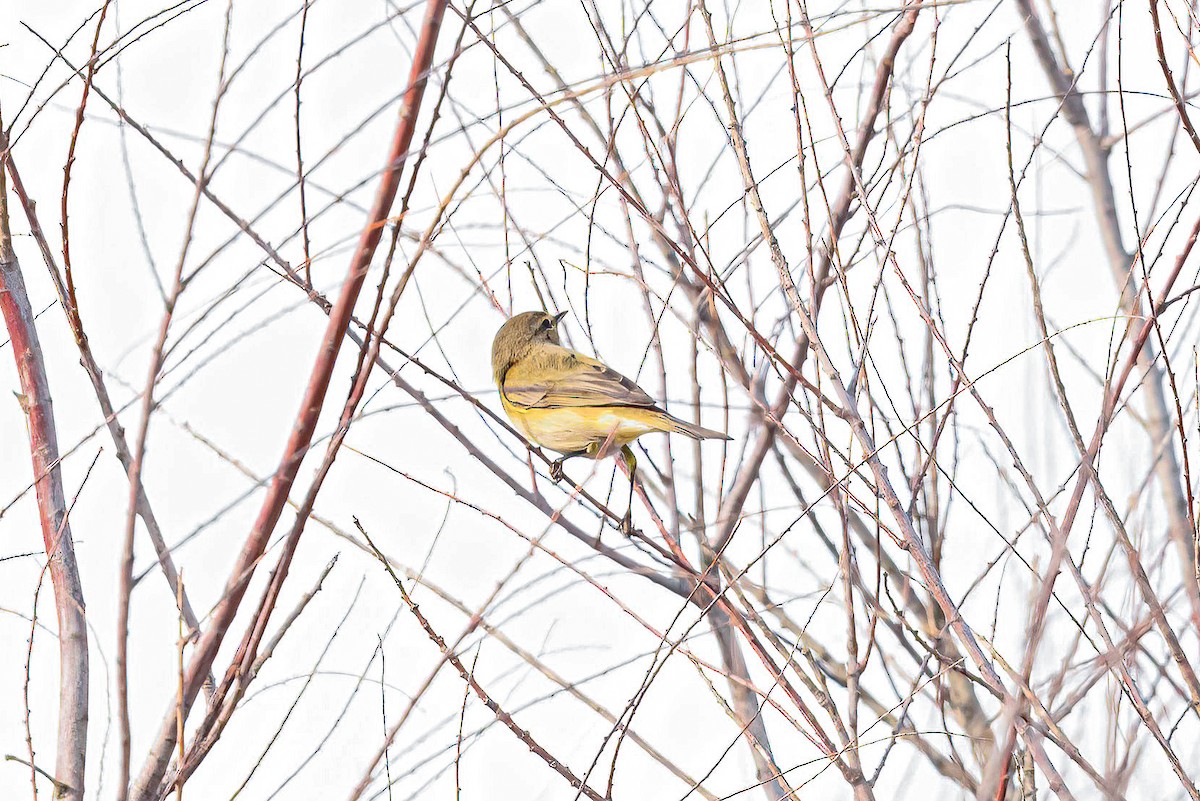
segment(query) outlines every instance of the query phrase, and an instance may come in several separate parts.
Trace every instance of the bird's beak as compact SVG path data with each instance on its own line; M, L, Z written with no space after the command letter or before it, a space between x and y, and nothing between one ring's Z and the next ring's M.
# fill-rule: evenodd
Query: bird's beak
M553 316L553 319L555 326L559 325L561 322L569 312L567 311L563 311Z

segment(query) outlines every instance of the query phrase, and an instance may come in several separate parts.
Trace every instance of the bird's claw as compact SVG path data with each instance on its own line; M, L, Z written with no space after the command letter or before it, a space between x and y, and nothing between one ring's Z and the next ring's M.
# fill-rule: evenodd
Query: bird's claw
M564 478L563 465L563 460L559 459L551 462L549 466L549 475L554 482L559 482Z
M632 524L632 514L629 510L619 523L619 530L626 536L632 536L635 531Z

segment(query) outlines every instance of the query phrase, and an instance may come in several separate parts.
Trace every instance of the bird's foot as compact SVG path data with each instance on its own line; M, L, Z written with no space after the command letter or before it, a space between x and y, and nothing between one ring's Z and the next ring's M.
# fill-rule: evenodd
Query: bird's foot
M551 479L555 482L559 482L564 478L563 465L564 459L558 459L551 462L549 466L549 474Z
M632 536L636 530L634 528L632 522L632 513L630 509L621 520L619 526L619 530L627 537Z

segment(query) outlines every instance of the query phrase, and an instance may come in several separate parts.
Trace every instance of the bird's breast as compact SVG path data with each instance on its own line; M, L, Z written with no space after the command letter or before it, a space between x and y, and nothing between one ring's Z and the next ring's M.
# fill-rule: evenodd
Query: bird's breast
M611 437L613 447L620 447L649 432L663 429L654 424L653 412L644 409L621 407L570 407L526 408L517 406L504 399L502 404L514 425L526 438L540 446L564 453L571 453L586 450L591 446L599 446Z

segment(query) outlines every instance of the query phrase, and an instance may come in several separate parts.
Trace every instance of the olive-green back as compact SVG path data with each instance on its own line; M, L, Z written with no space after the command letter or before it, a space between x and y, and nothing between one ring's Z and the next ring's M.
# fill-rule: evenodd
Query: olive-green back
M507 370L503 378L502 391L510 403L527 408L623 406L630 407L655 408L655 401L631 380L596 360L561 347L550 345L540 345L534 347Z

